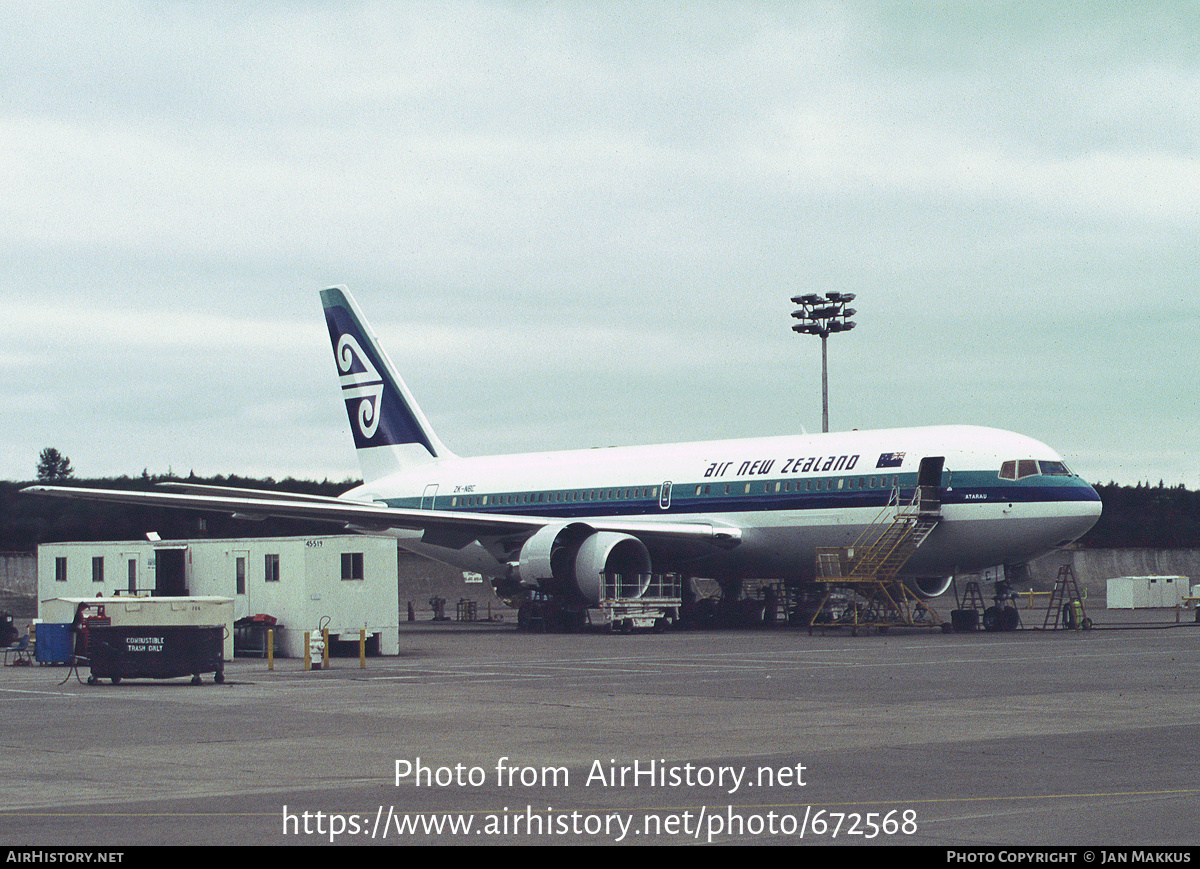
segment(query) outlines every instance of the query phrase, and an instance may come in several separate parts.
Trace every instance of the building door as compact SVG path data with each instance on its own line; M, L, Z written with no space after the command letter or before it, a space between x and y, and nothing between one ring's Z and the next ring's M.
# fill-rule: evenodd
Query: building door
M247 565L249 555L248 551L235 551L231 554L234 556L234 621L249 615L249 606L247 590Z
M155 581L154 596L187 596L186 577L186 547L178 548L160 548L155 550Z
M129 595L134 595L138 592L139 570L139 553L135 552L122 552L121 557L126 565L125 577L126 579L126 590Z

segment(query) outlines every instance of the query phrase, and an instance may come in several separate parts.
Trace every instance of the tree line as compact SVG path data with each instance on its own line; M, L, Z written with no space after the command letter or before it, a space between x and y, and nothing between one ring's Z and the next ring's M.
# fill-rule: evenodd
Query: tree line
M1167 487L1160 481L1157 486L1139 483L1135 487L1111 483L1094 485L1103 502L1103 512L1098 522L1080 542L1085 548L1151 548L1155 549L1200 548L1200 491L1192 491L1182 485Z

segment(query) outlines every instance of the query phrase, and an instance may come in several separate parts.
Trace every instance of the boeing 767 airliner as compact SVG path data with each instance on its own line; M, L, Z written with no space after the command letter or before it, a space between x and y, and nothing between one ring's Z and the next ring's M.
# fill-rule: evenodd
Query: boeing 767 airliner
M1097 493L1048 446L1024 435L974 426L937 426L477 457L456 457L440 441L345 288L320 292L342 392L365 483L335 499L178 484L169 492L140 493L37 485L24 491L39 494L334 522L357 531L394 534L406 550L492 578L498 593L510 599L535 594L575 607L597 603L601 576L670 573L715 579L727 586L746 578L771 578L799 584L814 579L817 547L850 547L890 504L908 501L918 493L937 505L937 519L905 563L899 579L925 596L944 592L952 575L1000 565L1016 567L1079 538L1097 521L1102 507Z

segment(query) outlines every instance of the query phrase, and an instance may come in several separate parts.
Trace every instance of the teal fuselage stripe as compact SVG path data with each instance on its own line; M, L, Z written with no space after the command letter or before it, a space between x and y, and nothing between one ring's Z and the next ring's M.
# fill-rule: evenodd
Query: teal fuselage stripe
M858 488L859 480L871 480L871 474L785 480L672 483L670 505L664 509L659 501L660 482L586 489L562 489L496 493L488 492L437 494L433 507L442 511L508 514L570 519L595 516L735 513L866 508L883 509L891 499L892 485ZM995 471L981 472L957 472L943 476L941 504L1026 503L1100 500L1095 490L1078 477L1034 476L1017 481L999 480ZM918 475L904 474L873 475L877 479L898 479L902 502L912 498ZM389 507L419 509L427 499L415 497L386 500ZM579 493L615 493L636 490L637 496L605 498L580 498ZM784 489L790 482L792 491Z

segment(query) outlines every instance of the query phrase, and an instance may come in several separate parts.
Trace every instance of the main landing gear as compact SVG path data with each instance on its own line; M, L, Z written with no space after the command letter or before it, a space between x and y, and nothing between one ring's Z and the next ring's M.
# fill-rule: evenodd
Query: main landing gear
M1015 607L1010 605L1006 606L998 604L994 604L983 611L982 623L985 631L1012 631L1020 627L1021 621L1019 612Z
M1010 583L1004 580L998 580L995 585L995 593L992 606L985 607L978 581L967 582L962 600L957 600L957 586L955 586L956 601L958 608L951 612L953 629L958 632L968 632L976 630L980 625L987 632L1013 631L1021 627L1021 617L1014 603L1016 595L1012 592Z

